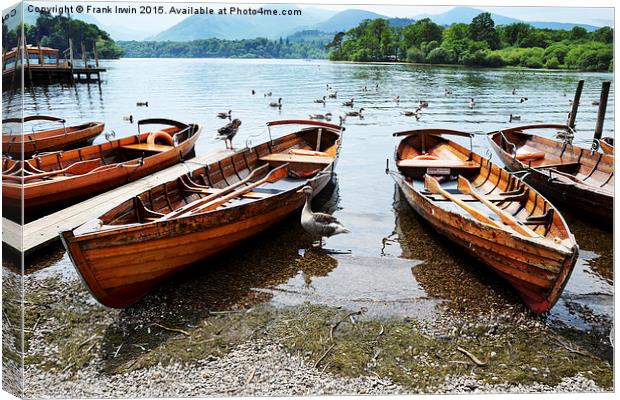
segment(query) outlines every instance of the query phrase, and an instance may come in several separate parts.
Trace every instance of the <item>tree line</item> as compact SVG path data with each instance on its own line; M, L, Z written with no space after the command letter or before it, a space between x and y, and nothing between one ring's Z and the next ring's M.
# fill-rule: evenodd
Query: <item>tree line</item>
M532 68L569 69L588 71L613 71L613 28L603 27L593 32L577 26L569 30L540 29L525 23L515 23L496 27L490 13L481 13L472 20L470 24L456 23L444 28L427 18L403 27L393 27L384 19L366 20L352 30L337 33L326 47L330 50L329 59L337 60L366 62L381 61L404 61L416 63L449 64L490 67L515 66Z
M54 16L42 12L36 21L35 25L25 24L23 26L27 44L49 47L58 49L62 52L69 47L69 39L72 39L74 44L73 48L74 56L78 58L82 56L80 43L83 42L88 52L96 41L98 56L104 59L112 59L121 57L123 53L108 33L100 29L95 25L60 15ZM16 47L22 24L10 30L2 23L3 50L9 50Z
M227 40L212 38L182 42L160 41L119 41L118 45L123 49L125 57L146 58L267 58L302 59L318 59L327 57L327 52L322 41L293 41L288 39L271 40L263 38L236 40Z

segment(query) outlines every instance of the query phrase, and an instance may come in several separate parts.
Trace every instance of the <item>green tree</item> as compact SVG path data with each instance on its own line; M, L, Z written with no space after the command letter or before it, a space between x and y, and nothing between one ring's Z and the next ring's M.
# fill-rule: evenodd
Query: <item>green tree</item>
M433 41L440 42L442 41L442 28L433 22L428 18L424 18L403 28L402 36L403 35L404 46L408 48L412 46L420 47L425 42L429 42Z
M469 34L471 39L475 41L485 41L491 49L498 49L500 46L499 36L495 28L495 24L490 13L486 12L480 14L473 19L469 26Z

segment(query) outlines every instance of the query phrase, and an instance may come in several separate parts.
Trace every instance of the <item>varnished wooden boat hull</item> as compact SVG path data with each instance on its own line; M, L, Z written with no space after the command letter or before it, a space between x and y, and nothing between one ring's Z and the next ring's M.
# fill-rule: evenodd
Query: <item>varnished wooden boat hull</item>
M53 151L67 150L91 143L104 129L104 123L100 122L92 122L67 128L66 135L63 128L29 133L10 135L3 135L3 153L12 155L20 159L23 150L24 158L28 158L34 154Z
M559 246L552 241L518 235L510 230L496 228L476 220L467 215L439 206L426 195L420 192L419 186L415 187L407 172L399 171L391 174L411 207L440 233L459 246L466 252L483 263L507 281L518 293L530 310L537 313L547 312L556 303L569 278L577 259L578 248L562 217L556 211L553 223L557 232L565 238L566 245ZM478 155L471 152L471 160L480 166L480 172L471 172L471 180L482 187L483 184L509 191L523 183L503 169ZM549 204L544 198L533 190L529 188L526 208L547 209ZM457 153L468 154L466 150L456 143L450 142L447 146L457 149ZM397 149L397 161L399 156Z
M610 137L603 137L599 142L600 147L603 152L603 153L607 154L614 155L614 139Z
M523 161L518 160L502 148L499 143L500 132L494 132L487 135L492 148L507 168L513 172L521 172L520 176L527 183L543 194L556 204L564 209L573 211L577 215L589 222L608 228L613 227L613 155L603 154L571 145L567 146L563 153L562 148L563 144L532 135L535 139L544 141L544 150L556 157L560 154L564 154L561 158L567 163L578 163L579 169L585 171L583 175L588 176L588 171L595 171L591 174L602 174L598 180L590 178L589 185L569 184L564 181L554 178L553 171L549 172L549 168L531 167ZM534 129L547 126L560 128L563 126L550 124L548 125L537 125L521 127L525 133L530 126ZM518 127L503 131L509 133L521 129Z
M309 183L317 194L332 180L335 160L309 179L300 179L298 184L278 194L239 205L167 220L153 222L140 225L76 236L73 231L62 232L61 237L74 265L93 296L101 303L109 307L122 308L133 304L169 277L190 266L199 265L203 268L209 268L209 258L221 253L266 230L299 210L305 202L305 195L300 189ZM205 183L238 180L238 175L264 155L269 154L274 149L274 144L266 143L246 150L202 168L193 171L190 175L195 176L202 174ZM151 190L140 195L154 207L158 200L151 200L158 195ZM161 185L168 194L168 187L173 187L175 180ZM286 140L281 138L275 141L276 146ZM126 212L121 204L119 214ZM126 207L132 207L128 201Z
M57 209L68 207L76 202L117 187L173 165L181 161L192 151L202 127L197 127L196 132L190 137L168 151L150 155L144 158L140 165L139 161L124 163L120 163L117 167L87 174L73 176L60 180L41 181L30 183L23 183L5 180L3 184L3 206L10 211L19 211L22 206L22 199L24 214L28 220L29 215L41 215L46 208ZM108 146L117 147L126 142L130 144L135 137L127 137L111 142L64 152L65 158L69 158L68 154L75 154L79 152L83 154L97 150L99 146ZM143 133L141 137L145 138L149 133ZM172 131L170 127L163 130Z

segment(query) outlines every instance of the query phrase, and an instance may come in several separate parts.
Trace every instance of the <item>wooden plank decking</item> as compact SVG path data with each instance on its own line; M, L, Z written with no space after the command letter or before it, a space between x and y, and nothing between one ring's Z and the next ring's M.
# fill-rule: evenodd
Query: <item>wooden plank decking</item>
M214 150L163 170L94 197L24 225L23 230L23 243L21 236L20 225L2 217L2 241L17 251L23 250L26 255L30 254L44 246L59 240L59 232L63 230L72 229L86 222L99 216L108 210L151 187L176 178L194 169L230 155L231 151L221 150Z

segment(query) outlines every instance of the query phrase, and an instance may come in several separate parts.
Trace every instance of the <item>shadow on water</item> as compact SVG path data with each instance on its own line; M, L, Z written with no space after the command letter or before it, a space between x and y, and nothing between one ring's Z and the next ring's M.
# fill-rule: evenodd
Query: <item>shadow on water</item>
M270 229L227 252L199 264L173 277L155 291L130 308L122 310L114 322L107 328L103 341L104 354L114 354L116 348L122 344L127 350L117 357L106 360L110 367L124 363L142 354L140 347L132 347L133 344L152 349L171 338L170 334L150 335L144 334L150 325L159 324L180 329L206 323L217 312L246 310L258 304L267 302L273 297L272 293L261 289L275 287L298 275L303 276L305 284L310 286L315 278L325 276L337 266L337 261L326 253L311 248L313 239L299 225L299 212L295 214ZM331 185L315 199L315 204L320 203L329 207L335 206L330 195L337 192L337 185ZM299 249L306 249L301 256Z
M443 306L451 310L470 314L487 313L491 310L501 311L515 307L522 307L518 297L510 287L485 266L465 253L446 238L438 233L410 207L397 185L395 185L394 205L395 221L395 231L394 240L398 241L402 249L401 257L422 261L411 270L416 280L430 296L444 300Z

